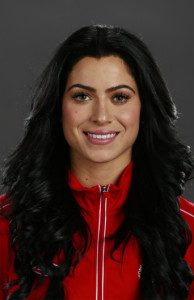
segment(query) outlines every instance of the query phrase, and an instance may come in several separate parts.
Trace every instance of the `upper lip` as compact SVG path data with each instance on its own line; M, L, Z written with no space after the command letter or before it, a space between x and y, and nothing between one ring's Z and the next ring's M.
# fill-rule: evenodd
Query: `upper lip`
M104 135L118 133L118 131L105 129L103 130L88 130L83 132L86 133L87 133L99 135Z

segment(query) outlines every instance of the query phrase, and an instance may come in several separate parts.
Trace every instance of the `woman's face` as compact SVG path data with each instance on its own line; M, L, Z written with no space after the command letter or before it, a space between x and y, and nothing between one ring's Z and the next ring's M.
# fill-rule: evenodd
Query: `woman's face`
M135 81L126 63L120 58L116 56L108 56L100 58L86 57L76 63L69 75L63 97L62 108L62 121L64 136L70 147L71 161L77 163L81 160L88 162L103 163L113 161L119 164L124 163L128 164L131 160L132 148L138 134L140 117L141 104L137 86Z

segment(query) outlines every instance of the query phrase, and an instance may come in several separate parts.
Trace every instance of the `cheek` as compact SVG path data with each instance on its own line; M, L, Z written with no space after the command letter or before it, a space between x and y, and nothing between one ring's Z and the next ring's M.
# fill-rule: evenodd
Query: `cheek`
M140 115L140 106L137 108L132 108L124 110L121 115L121 120L124 126L127 130L127 127L132 126L139 127Z
M78 111L77 109L73 109L67 106L64 106L63 104L62 111L62 121L63 133L66 140L70 147L72 146L72 139L74 139L74 129L77 128L77 119Z
M63 106L62 115L63 130L64 129L66 130L68 127L69 129L74 127L77 125L78 125L79 121L80 118L78 109L73 107Z

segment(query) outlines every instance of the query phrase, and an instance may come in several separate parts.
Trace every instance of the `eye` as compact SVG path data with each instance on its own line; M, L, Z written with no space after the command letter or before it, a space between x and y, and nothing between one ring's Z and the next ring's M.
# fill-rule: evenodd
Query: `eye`
M74 99L76 100L74 101L82 102L90 100L89 99L89 95L83 92L78 92L80 93L77 93L71 97Z
M113 100L114 102L119 103L123 103L128 102L126 101L130 98L129 95L123 94L124 93L121 93L114 95Z

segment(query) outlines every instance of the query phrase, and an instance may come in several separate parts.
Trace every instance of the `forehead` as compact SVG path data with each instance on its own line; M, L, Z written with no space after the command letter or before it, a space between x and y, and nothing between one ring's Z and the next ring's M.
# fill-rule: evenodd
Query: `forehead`
M71 83L78 83L79 80L86 82L92 86L95 82L101 82L106 83L117 84L122 82L131 81L135 82L135 81L132 75L129 67L124 60L117 56L109 55L111 56L106 56L99 58L89 57L85 57L78 61L73 67L68 77L67 85Z

